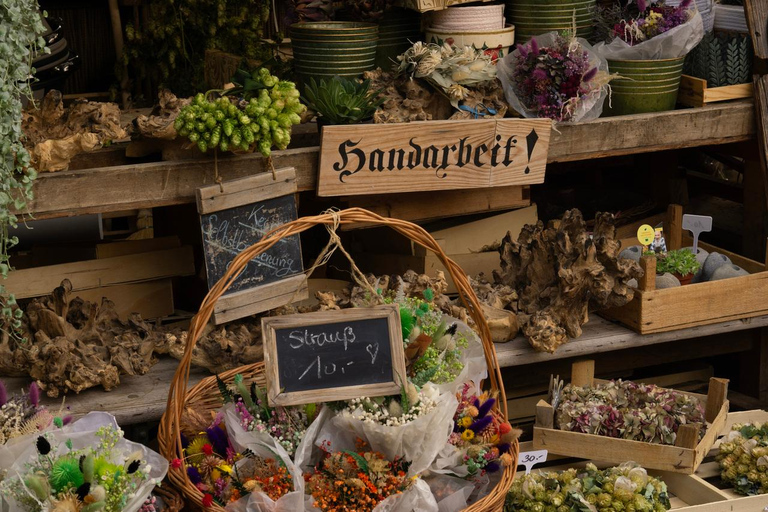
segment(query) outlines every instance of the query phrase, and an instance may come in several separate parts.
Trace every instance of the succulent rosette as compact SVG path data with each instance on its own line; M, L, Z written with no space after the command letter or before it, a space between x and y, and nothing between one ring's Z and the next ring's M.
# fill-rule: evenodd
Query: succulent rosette
M768 422L764 423L736 424L721 443L717 457L720 467L723 481L732 485L737 493L745 495L768 494Z
M517 49L498 63L498 75L504 87L505 95L512 108L525 117L549 118L557 122L573 122L586 121L599 117L607 92L607 85L610 80L607 62L596 55L587 41L581 38L565 37L558 33L553 32L531 39L527 44L518 44Z

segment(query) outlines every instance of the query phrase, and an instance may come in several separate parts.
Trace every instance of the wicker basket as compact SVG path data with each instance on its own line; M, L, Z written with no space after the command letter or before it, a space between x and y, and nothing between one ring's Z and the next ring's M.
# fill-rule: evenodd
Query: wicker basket
M191 389L187 390L192 350L212 315L215 303L233 282L251 259L275 245L280 239L298 234L318 225L333 226L363 223L389 227L437 255L455 283L463 304L474 321L483 345L489 374L488 385L490 389L499 393L495 414L502 419L507 418L506 399L496 354L489 329L476 297L465 274L457 264L447 257L434 238L419 226L406 221L382 217L364 209L353 208L340 211L302 218L283 225L267 234L257 243L243 251L233 260L228 271L206 296L196 316L192 319L185 353L173 378L170 388L167 409L161 420L158 437L161 454L170 460L182 457L181 433L181 419L184 411L190 408L199 413L218 409L223 405L215 377L206 378ZM516 472L516 464L505 468L497 485L484 497L464 510L471 512L501 510L508 490L512 483ZM171 469L168 478L181 492L189 504L202 505L203 494L188 480L186 469L183 465L181 469ZM256 363L225 372L218 377L228 383L239 373L261 385L265 384L264 363ZM516 441L511 448L511 455L517 460L519 446ZM209 508L217 512L223 512L222 508L215 504Z
M184 500L174 487L164 482L164 486L157 486L151 493L161 499L162 499L164 506L161 512L180 512L184 507Z

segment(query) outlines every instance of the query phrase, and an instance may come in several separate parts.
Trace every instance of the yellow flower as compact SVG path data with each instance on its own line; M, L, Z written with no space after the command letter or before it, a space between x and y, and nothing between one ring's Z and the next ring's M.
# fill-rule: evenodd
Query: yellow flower
M475 436L474 432L473 431L468 429L468 430L463 431L461 436L463 440L467 441L471 441Z
M228 474L229 474L233 471L232 470L231 466L224 464L222 464L218 466L218 469Z
M459 421L459 426L466 428L470 426L472 423L472 419L468 416L463 416Z

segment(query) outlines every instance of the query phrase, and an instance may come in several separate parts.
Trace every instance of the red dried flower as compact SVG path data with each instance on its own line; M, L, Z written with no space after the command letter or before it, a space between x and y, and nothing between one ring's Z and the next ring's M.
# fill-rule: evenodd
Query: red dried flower
M174 458L171 462L171 464L170 464L172 469L177 469L181 468L182 464L182 460L178 458Z
M210 494L205 494L203 497L202 501L202 505L207 508L211 507L213 503L213 496Z
M205 455L212 455L213 453L213 447L211 444L207 443L203 445L201 449Z

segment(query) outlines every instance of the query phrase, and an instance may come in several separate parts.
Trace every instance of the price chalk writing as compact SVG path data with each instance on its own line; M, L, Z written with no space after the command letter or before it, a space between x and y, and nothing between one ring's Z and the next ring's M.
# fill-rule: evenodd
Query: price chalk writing
M399 393L405 377L405 364L398 306L387 305L374 308L361 308L262 318L262 329L264 340L268 400L272 405L293 405L321 401L342 400L363 396L380 396Z
M528 452L520 453L518 461L518 465L523 465L526 469L526 474L529 474L533 467L537 464L542 463L547 461L548 450L537 450Z

